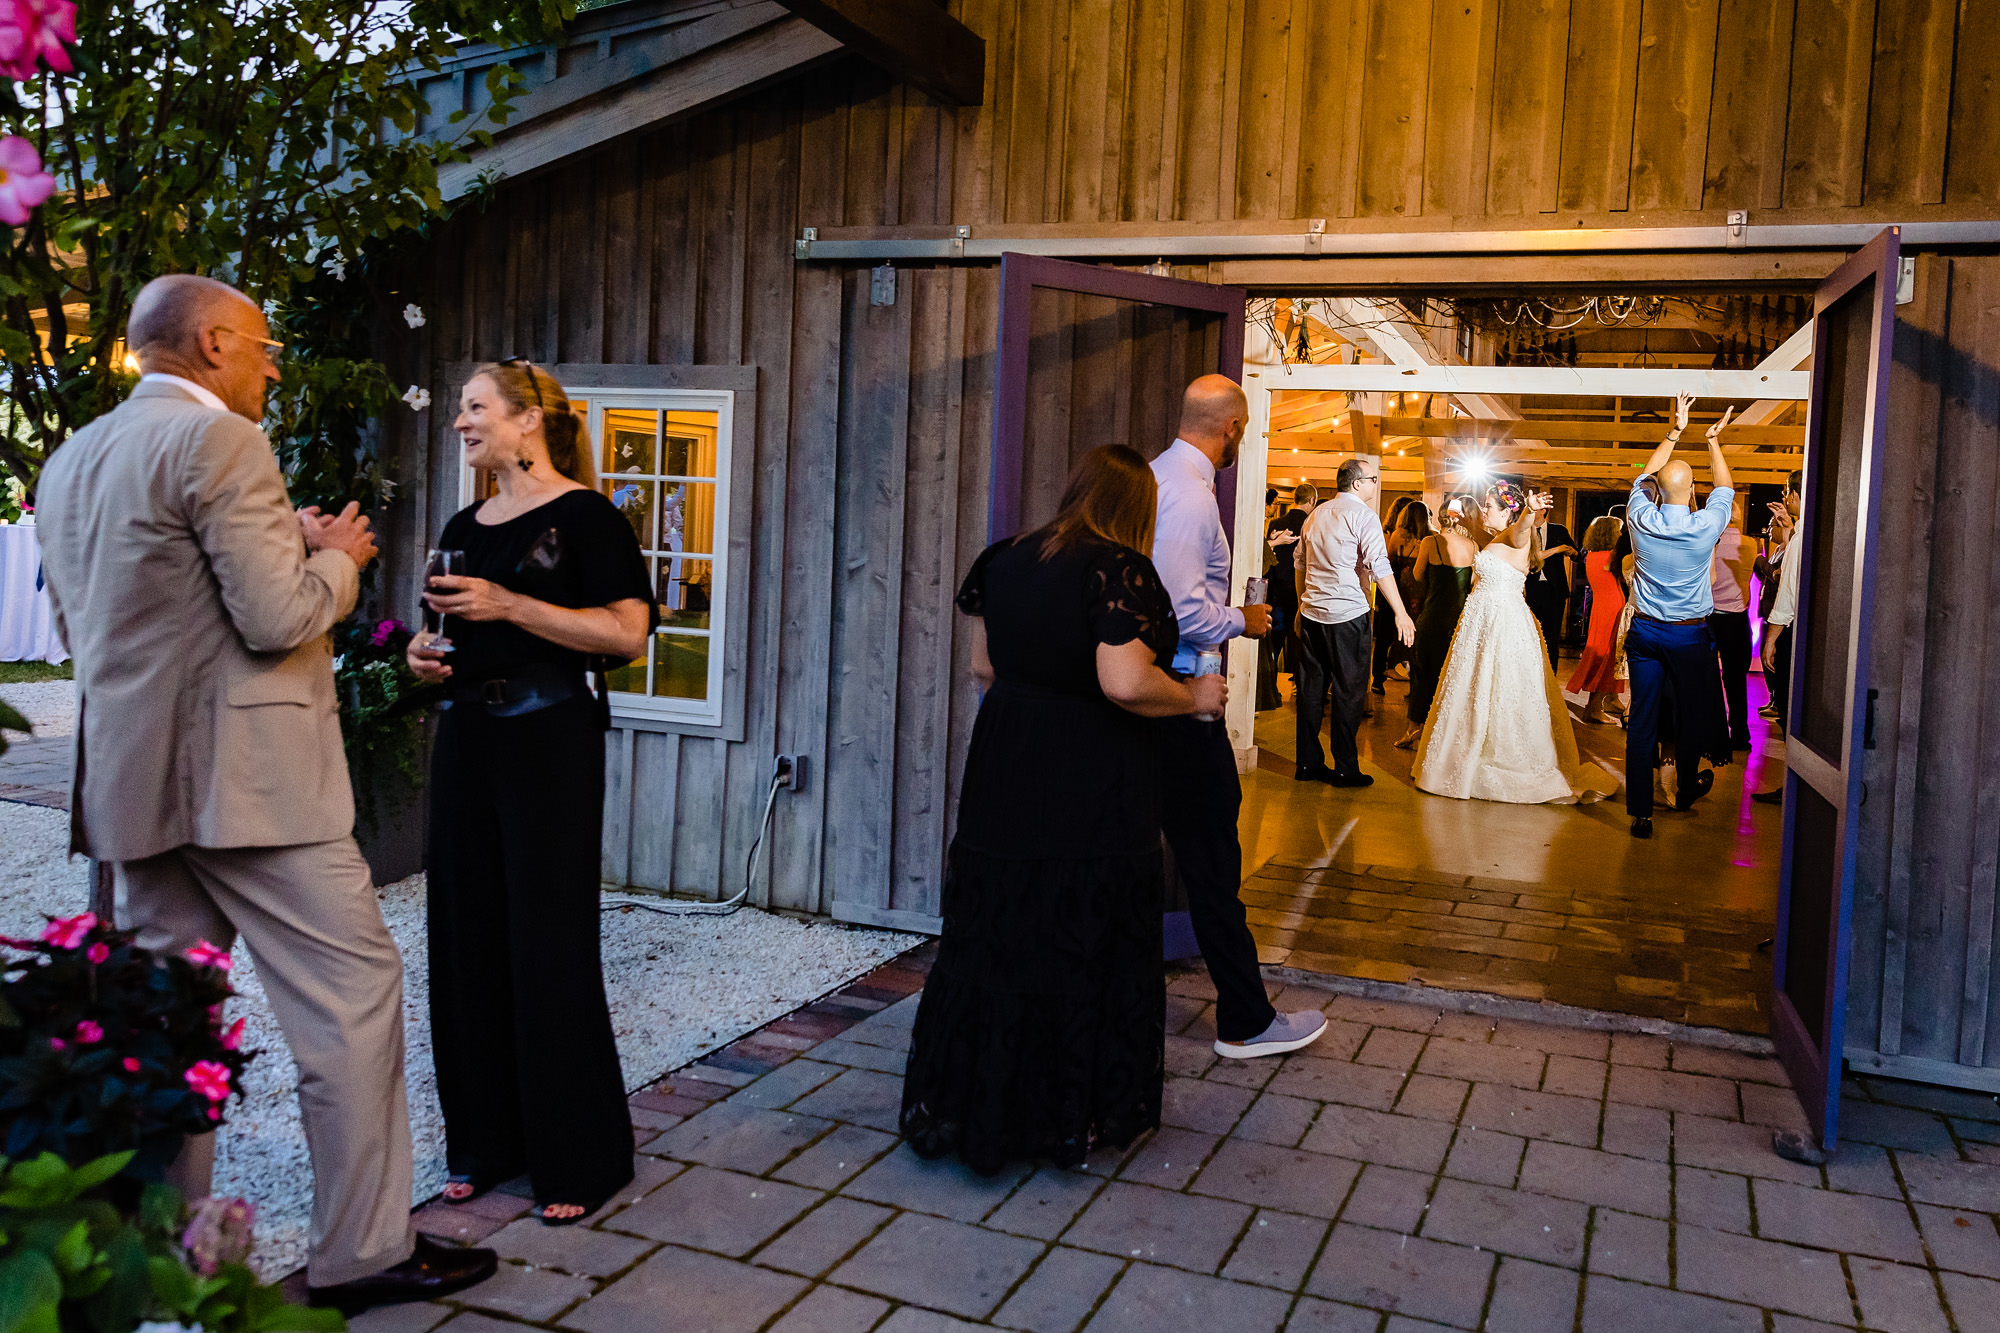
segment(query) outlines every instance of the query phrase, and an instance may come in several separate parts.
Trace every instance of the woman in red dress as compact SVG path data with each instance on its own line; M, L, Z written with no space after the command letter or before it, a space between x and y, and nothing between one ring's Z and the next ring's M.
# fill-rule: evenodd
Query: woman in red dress
M1617 700L1621 686L1616 676L1617 658L1616 631L1627 597L1610 564L1622 525L1619 519L1607 516L1592 521L1583 540L1584 563L1592 597L1587 641L1578 666L1565 688L1572 693L1589 693L1590 699L1582 720L1602 725L1610 720L1606 705ZM1622 703L1614 711L1623 714Z

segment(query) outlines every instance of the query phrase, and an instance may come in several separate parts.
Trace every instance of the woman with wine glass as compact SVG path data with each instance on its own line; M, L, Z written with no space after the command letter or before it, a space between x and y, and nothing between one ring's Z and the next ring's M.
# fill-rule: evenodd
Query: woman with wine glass
M595 488L587 429L559 384L546 372L519 358L480 366L464 387L455 423L469 465L493 477L496 494L459 512L446 524L422 600L442 624L413 638L407 661L418 677L447 687L430 774L428 873L430 995L437 1085L447 1131L447 1203L462 1204L525 1171L545 1225L568 1225L592 1213L631 1178L633 1148L624 1087L602 979L599 948L599 881L606 709L586 680L601 658L624 662L645 652L656 611L645 561L627 519Z

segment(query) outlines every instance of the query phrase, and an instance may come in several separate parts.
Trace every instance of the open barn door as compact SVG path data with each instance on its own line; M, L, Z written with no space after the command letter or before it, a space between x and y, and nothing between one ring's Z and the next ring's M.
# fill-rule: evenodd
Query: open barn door
M1215 371L1242 380L1245 289L1123 271L1009 252L1004 255L988 537L995 541L1036 527L1052 518L1074 462L1098 445L1124 443L1151 459L1174 440L1182 391L1192 378ZM1196 950L1191 926L1176 884L1164 914L1167 957L1191 956ZM1218 472L1215 491L1226 534L1233 530L1238 467Z
M1773 1039L1811 1124L1811 1137L1779 1133L1776 1150L1798 1160L1820 1161L1836 1147L1859 807L1868 797L1862 778L1862 750L1873 741L1868 680L1876 514L1879 506L1899 253L1899 228L1886 230L1821 284L1816 294L1799 550L1786 556L1803 560L1793 634L1783 853L1774 958Z

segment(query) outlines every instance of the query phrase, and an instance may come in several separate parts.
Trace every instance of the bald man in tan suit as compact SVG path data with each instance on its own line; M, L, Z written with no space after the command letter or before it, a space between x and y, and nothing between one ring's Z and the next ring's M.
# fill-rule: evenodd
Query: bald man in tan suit
M308 1277L315 1301L350 1310L455 1291L493 1272L491 1251L445 1250L415 1236L410 1225L412 1157L403 1071L402 968L352 832L353 808L332 680L330 629L352 611L375 543L355 504L334 518L292 509L273 449L257 423L278 368L263 311L232 287L184 275L155 280L136 298L128 332L143 378L126 403L77 432L48 462L38 486L39 535L58 626L75 661L79 700L71 849L113 864L120 922L156 952L245 939L299 1069L299 1097L316 1183ZM194 1198L208 1193L213 1136L191 1138L172 1176Z

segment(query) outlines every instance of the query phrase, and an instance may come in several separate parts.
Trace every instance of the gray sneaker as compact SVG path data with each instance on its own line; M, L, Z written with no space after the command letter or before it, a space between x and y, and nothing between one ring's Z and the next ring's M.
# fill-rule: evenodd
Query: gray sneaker
M1318 1011L1305 1010L1287 1014L1277 1014L1268 1028L1256 1037L1244 1042L1232 1042L1219 1039L1214 1043L1215 1053L1226 1058L1245 1059L1284 1054L1302 1049L1317 1040L1326 1030L1326 1018Z

